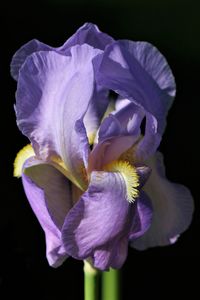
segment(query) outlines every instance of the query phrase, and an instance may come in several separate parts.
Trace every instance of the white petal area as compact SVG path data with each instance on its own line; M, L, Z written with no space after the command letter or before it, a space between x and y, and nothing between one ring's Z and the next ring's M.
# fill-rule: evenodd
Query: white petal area
M133 242L132 246L139 250L144 250L150 247L163 246L174 243L182 232L183 232L187 229L191 222L194 208L193 198L189 190L183 185L170 182L165 176L165 170L163 162L163 157L161 153L157 152L155 156L150 159L148 166L152 168L152 173L144 188L144 190L151 200L153 207L153 216L152 223L149 230L144 235Z

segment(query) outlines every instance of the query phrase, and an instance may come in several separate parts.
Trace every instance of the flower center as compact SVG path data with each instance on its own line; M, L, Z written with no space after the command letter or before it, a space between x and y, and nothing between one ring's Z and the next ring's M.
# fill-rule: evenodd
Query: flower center
M131 203L133 203L138 196L139 196L139 192L137 188L139 185L139 177L136 171L136 168L129 163L128 161L118 160L117 160L104 166L103 170L105 171L112 172L116 172L120 173L124 180L126 185L127 195L127 201Z
M139 195L139 192L137 188L139 185L139 177L137 173L136 168L132 165L132 161L129 162L127 158L130 156L126 153L127 154L123 156L118 160L114 161L104 166L101 170L104 171L118 173L122 177L124 181L126 186L127 196L127 201L132 204ZM87 188L89 179L88 177L89 175L83 166L80 167L85 184L85 186L80 186L78 182L70 173L67 169L64 163L58 156L52 157L49 163L59 170L64 175L76 185L80 190L85 191ZM35 155L34 150L30 144L26 146L18 153L14 163L14 177L21 177L23 165L26 159L30 157Z

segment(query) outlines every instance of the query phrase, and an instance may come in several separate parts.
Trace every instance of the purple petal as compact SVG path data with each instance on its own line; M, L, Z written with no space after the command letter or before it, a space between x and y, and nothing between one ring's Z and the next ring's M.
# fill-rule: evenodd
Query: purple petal
M100 248L94 252L93 263L94 267L101 270L107 270L111 267L116 269L120 269L124 263L127 257L128 251L128 242L127 238L123 238L122 240L116 242L114 241L110 241L112 242L106 244L104 247Z
M113 161L118 159L122 154L132 146L135 141L135 137L129 136L118 136L120 137L109 138L97 144L91 152L89 157L88 170L90 172L93 170L100 170L104 167L103 166Z
M29 56L35 52L42 51L55 51L63 55L69 55L69 48L76 45L88 44L96 48L104 50L106 46L114 41L110 36L106 34L101 32L96 25L90 23L86 23L77 30L75 34L66 41L65 44L60 47L52 47L41 42L36 39L31 40L20 48L14 55L12 59L11 66L11 74L14 79L18 80L19 73L20 69L28 56Z
M49 264L54 267L58 266L68 257L62 245L60 230L62 226L67 213L72 206L72 196L70 192L69 182L66 177L61 174L60 172L50 165L30 158L25 164L24 174L22 176L22 180L25 192L31 206L37 218L45 233L46 239L46 253Z
M79 180L79 183L82 187L83 183L81 164L87 164L89 149L88 141L85 128L83 123L83 119L93 94L94 82L94 78L92 60L96 55L100 53L100 50L94 49L86 45L81 46L75 46L71 48L71 56L67 57L58 54L54 52L41 52L35 53L29 56L21 69L18 83L16 107L17 122L22 133L29 137L34 147L36 154L44 160L56 153L60 156L73 176Z
M99 86L95 86L94 94L90 103L87 111L84 117L84 122L88 136L94 136L99 126L104 113L107 107L109 99L108 98L108 93L107 89L105 89ZM74 35L64 44L63 48L68 48L77 44L81 45L85 43L94 47L98 49L104 50L106 46L114 41L110 36L100 31L97 26L91 23L86 23L81 27L80 27Z
M90 257L94 257L94 264L101 269L105 269L118 264L119 255L114 256L117 247L121 245L122 240L127 239L130 230L133 211L133 205L129 204L126 198L126 190L125 183L119 173L96 172L91 173L91 181L88 190L84 193L79 201L70 211L66 217L62 232L63 242L67 253L77 259L84 259ZM99 255L100 250L109 252L113 259L107 258L107 264L105 261L107 257L102 258L102 264ZM120 258L119 264L124 260ZM123 251L123 252L126 257L126 251Z
M114 41L113 38L106 34L100 31L98 27L95 25L91 23L86 23L81 27L80 27L72 37L68 39L66 43L64 45L65 49L66 47L68 48L70 47L78 44L81 45L85 43L94 47L95 48L99 49L104 50L107 45L112 43Z
M193 200L191 194L187 188L179 184L172 183L166 179L165 174L163 159L161 153L157 153L155 157L154 156L150 162L149 160L149 165L152 169L152 174L144 187L144 190L151 200L153 208L153 215L152 224L148 231L144 235L133 242L133 247L134 247L140 250L143 250L149 247L159 246L163 246L175 242L179 235L187 229L191 222L194 208Z
M134 152L135 157L138 162L146 161L149 157L155 153L159 145L161 140L161 136L158 132L157 121L154 116L150 115L152 114L147 113L146 115L146 119L145 132L144 136L135 147Z
M115 116L120 123L123 130L124 134L129 134L138 137L140 134L140 129L141 123L145 115L145 113L143 109L137 105L129 101L129 104L122 107L114 113Z
M144 117L144 112L140 107L129 101L129 104L124 106L120 109L115 111L105 118L100 127L99 134L99 141L103 141L105 139L122 135L129 135L134 136L136 141L137 140L140 134L140 127L142 120Z
M41 42L36 39L33 39L21 47L14 55L12 59L10 69L12 77L16 80L18 80L19 72L20 69L23 64L28 56L29 56L33 53L39 51L49 51L54 49L54 48L45 44Z
M115 137L119 136L123 134L122 129L122 127L118 119L112 114L109 115L109 116L104 119L100 127L99 134L99 136L98 141L100 142L106 139L111 137Z
M176 86L173 74L166 60L162 54L158 51L158 49L151 44L147 42L136 42L124 40L125 41L121 41L122 43L137 60L141 65L156 82L160 88L166 92L170 96L174 97L176 92Z
M145 184L149 178L149 177L151 173L151 168L149 168L149 167L145 165L140 165L142 166L138 166L136 167L137 173L139 177L139 189L141 189Z
M116 111L108 116L102 123L100 127L98 143L90 154L89 161L89 171L94 170L99 170L106 164L112 161L117 159L127 150L139 139L140 135L140 127L144 113L138 106L133 103L129 103L129 104L118 111Z
M119 41L107 46L107 47L102 55L96 58L94 62L97 74L97 83L115 91L123 97L128 99L143 107L147 111L153 115L158 121L158 132L162 134L164 130L166 121L166 115L171 104L175 93L175 85L172 73L171 72L164 57L158 52L158 50L149 44L145 43L137 43L129 41Z
M149 228L151 224L152 220L152 206L150 201L147 195L142 191L140 191L140 195L136 203L137 205L133 220L132 227L129 237L130 240L133 240L143 235Z
M157 121L153 115L146 113L146 121L144 137L141 139L141 124L145 114L144 110L137 105L129 101L128 103L122 100L124 106L120 108L118 104L118 109L108 116L102 123L100 127L99 134L99 142L103 141L111 137L123 136L124 134L125 136L129 135L133 137L133 144L137 142L134 148L134 157L138 163L146 160L150 156L155 153L161 141L161 137L158 131L157 125Z

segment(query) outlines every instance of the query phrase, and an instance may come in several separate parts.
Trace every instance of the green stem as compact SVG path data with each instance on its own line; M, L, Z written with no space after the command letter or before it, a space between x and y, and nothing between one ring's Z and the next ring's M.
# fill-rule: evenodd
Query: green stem
M120 274L118 270L111 269L109 272L103 272L102 281L102 300L120 300Z
M84 261L84 300L98 300L98 271L92 267L88 261Z

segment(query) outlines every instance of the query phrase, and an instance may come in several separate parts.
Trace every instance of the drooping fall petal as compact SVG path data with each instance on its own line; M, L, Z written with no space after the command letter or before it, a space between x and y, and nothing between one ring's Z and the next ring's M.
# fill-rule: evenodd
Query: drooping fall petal
M128 241L127 237L132 227L132 222L135 210L135 206L131 204L127 201L127 190L125 182L120 173L104 172L92 172L91 177L90 184L87 191L82 196L78 203L70 210L65 220L62 232L63 242L67 253L73 257L80 259L84 259L92 256L94 260L94 265L100 269L104 270L110 267L120 267L126 258L127 252L127 245ZM116 253L118 247L123 250L117 256Z
M194 207L192 196L188 189L185 186L171 182L166 178L162 154L158 153L149 161L149 165L152 169L152 174L144 187L146 193L152 201L153 210L153 214L152 223L148 231L144 235L133 242L133 247L138 249L143 250L150 247L167 245L173 243L177 239L179 235L187 229L191 222L193 213Z
M70 183L65 176L52 166L40 161L30 158L25 162L23 175L22 176L22 180L25 192L29 202L35 214L45 233L47 250L46 248L46 253L49 264L55 267L59 266L68 256L62 244L61 235L61 228L64 222L64 219L69 210L72 206L72 196L70 187Z

